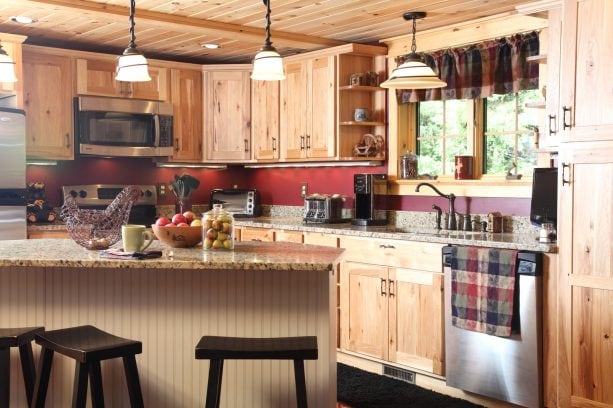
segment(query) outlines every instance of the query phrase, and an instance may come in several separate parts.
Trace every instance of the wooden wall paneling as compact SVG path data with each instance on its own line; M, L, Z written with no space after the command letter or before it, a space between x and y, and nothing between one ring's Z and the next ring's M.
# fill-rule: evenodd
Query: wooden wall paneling
M208 334L273 337L297 335L318 335L320 359L335 358L334 316L336 312L334 284L337 278L331 272L326 276L304 271L243 273L234 271L43 268L0 267L0 327L45 325L48 330L90 323L117 335L143 341L143 353L136 356L146 407L195 407L203 404L208 374L208 361L194 359L193 350L201 335ZM233 361L225 364L222 394L222 406L248 406L252 407L295 406L293 369L291 361ZM334 406L336 394L335 365L305 361L309 404L316 406ZM59 355L54 358L53 368L47 402L47 406L68 406L72 396L74 361ZM105 398L108 406L128 406L128 397L121 361L110 360L102 364ZM24 406L25 400L22 381L16 376L11 386L13 406ZM19 360L16 353L11 359L11 372L20 373ZM331 317L327 319L316 318L320 312Z

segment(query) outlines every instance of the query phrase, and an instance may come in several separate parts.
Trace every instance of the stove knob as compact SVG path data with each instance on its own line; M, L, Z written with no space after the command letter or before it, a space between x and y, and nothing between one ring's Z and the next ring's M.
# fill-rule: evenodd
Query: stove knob
M80 190L78 194L80 196L78 197L85 198L87 196L87 192L84 190Z
M75 190L70 190L69 193L73 198L76 198L78 194Z

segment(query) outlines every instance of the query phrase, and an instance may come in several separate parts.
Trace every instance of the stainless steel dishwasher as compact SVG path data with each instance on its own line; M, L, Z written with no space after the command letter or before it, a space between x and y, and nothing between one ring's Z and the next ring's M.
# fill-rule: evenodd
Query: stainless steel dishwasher
M446 385L527 407L543 407L542 356L542 253L519 252L516 264L516 276L520 282L516 286L514 305L514 315L520 318L514 320L511 337L499 337L457 328L451 322L451 245L443 248L443 256L445 311Z

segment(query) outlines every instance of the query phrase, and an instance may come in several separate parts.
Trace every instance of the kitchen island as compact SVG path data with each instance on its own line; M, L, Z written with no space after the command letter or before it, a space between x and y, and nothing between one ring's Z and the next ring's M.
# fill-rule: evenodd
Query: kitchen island
M286 243L238 243L233 251L204 251L198 247L190 249L171 249L156 242L153 249L161 249L164 255L159 259L129 260L103 258L100 252L86 250L70 240L42 239L34 240L0 241L0 327L10 327L42 325L49 329L91 324L111 333L143 342L143 352L137 360L146 407L194 407L203 405L208 372L208 361L194 359L194 347L202 335L269 337L313 335L318 337L319 360L305 362L308 397L310 406L333 407L336 399L336 267L342 249ZM224 369L222 407L295 407L292 361L228 361ZM74 362L59 356L55 359L47 402L50 407L69 406L72 396ZM103 383L108 406L128 406L128 396L121 361L103 361ZM11 384L12 407L26 406L22 380L16 374ZM12 373L19 373L19 358L13 353L11 363Z

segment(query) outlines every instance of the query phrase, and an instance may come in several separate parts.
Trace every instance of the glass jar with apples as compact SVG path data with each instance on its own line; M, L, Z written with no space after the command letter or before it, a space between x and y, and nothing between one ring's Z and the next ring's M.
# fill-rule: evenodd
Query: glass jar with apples
M203 248L206 250L230 250L234 248L234 218L231 213L225 210L221 204L213 204L213 209L203 214L202 221L202 232Z

